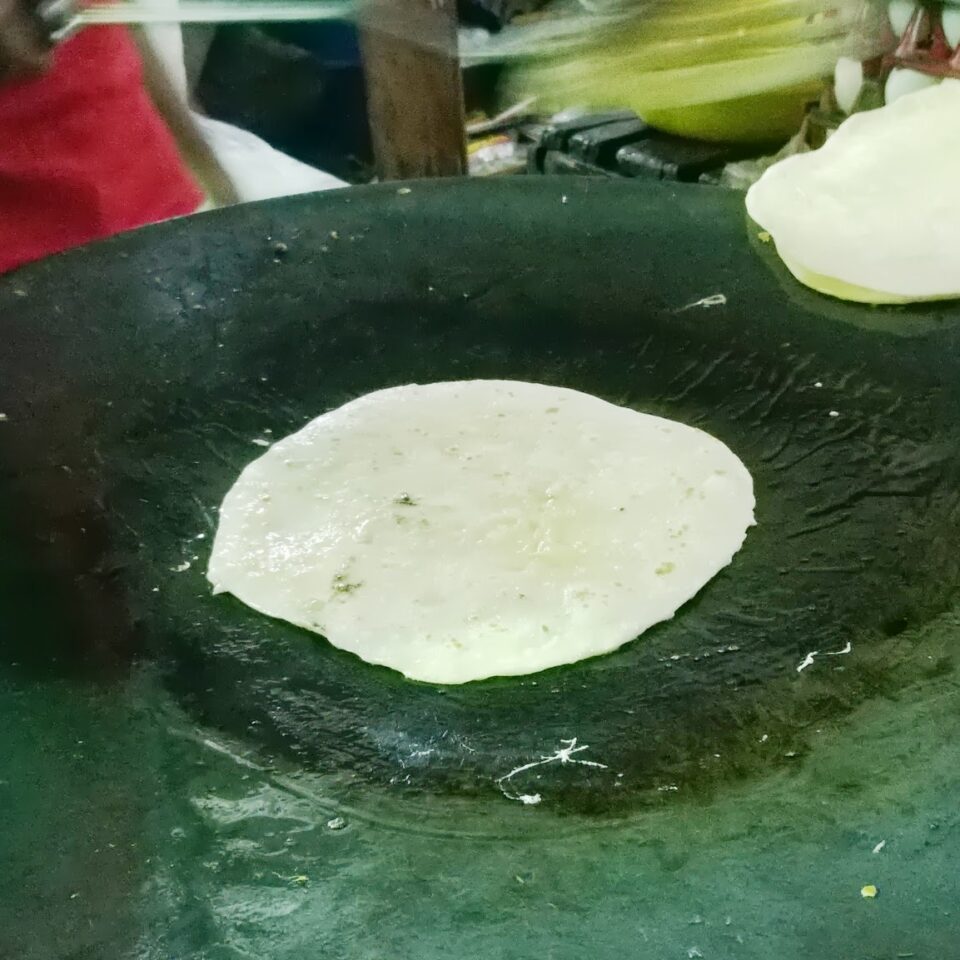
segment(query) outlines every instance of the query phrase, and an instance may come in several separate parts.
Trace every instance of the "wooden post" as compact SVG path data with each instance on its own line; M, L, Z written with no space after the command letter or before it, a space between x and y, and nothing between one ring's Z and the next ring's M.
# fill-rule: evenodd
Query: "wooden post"
M361 21L361 48L366 85L368 115L377 170L381 180L460 175L466 173L463 91L457 48L456 0L368 0Z

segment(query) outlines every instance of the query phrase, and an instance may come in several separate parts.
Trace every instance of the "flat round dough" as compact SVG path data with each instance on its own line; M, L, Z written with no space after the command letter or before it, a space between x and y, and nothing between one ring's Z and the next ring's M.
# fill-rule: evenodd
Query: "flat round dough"
M520 382L483 380L401 386L368 394L316 419L247 466L223 502L208 573L216 592L227 591L261 612L320 633L336 646L418 680L454 684L500 675L527 674L612 651L673 614L734 557L753 521L753 482L747 469L724 444L699 429L611 404L571 389Z
M881 108L855 114L846 119L820 149L786 158L769 167L745 195L748 215L772 236L780 256L798 279L819 290L847 299L883 303L960 297L960 190L956 189L960 154L960 80L946 80L938 85L905 96Z

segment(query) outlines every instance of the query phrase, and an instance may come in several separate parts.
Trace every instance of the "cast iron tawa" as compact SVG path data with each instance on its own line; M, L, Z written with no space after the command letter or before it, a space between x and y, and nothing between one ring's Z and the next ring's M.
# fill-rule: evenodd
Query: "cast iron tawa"
M41 262L0 281L3 348L0 358L3 632L26 658L147 656L161 665L170 687L203 722L362 786L490 798L538 794L546 806L602 814L792 762L816 722L940 667L916 646L924 624L948 606L960 584L960 374L956 307L874 308L839 303L801 289L788 277L743 215L741 195L708 188L543 178L388 185L249 205L166 223ZM212 596L204 574L220 501L246 463L263 452L253 439L282 437L316 416L366 392L398 384L469 378L511 378L561 385L701 427L728 444L752 470L759 520L734 562L670 620L612 654L534 675L446 687L416 683L336 649L319 637L251 611L229 596Z

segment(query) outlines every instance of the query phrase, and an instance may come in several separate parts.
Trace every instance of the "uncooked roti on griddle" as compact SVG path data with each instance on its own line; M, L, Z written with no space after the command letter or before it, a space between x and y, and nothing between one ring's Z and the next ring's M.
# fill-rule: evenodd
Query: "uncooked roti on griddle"
M960 155L960 80L945 80L937 86L911 93L881 108L849 116L819 150L790 156L772 165L748 191L745 202L750 217L772 236L781 259L800 281L813 288L844 299L876 303L892 303L960 296L960 195L956 177Z
M674 613L732 560L754 520L752 476L725 444L695 428L618 406L575 390L523 382L482 380L401 386L371 393L317 418L248 465L224 500L208 572L216 592L228 591L252 608L324 635L333 645L418 680L454 684L500 675L527 674L614 650Z

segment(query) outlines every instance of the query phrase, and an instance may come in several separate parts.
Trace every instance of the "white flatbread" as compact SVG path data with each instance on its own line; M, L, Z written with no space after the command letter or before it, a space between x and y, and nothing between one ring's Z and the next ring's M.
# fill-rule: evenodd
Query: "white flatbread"
M488 380L402 386L368 394L314 420L247 466L223 502L208 573L216 592L227 591L259 611L320 633L336 646L421 681L455 684L498 675L527 674L614 650L672 614L734 557L753 521L754 498L750 473L724 444L698 429L617 406L573 390L530 383Z
M748 215L771 234L781 258L799 279L814 288L843 298L873 302L898 302L960 296L960 191L956 174L960 163L960 80L946 80L938 85L903 97L884 107L849 116L819 150L786 158L771 166L746 193Z

